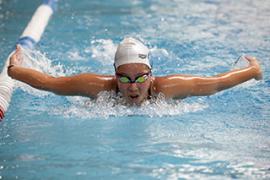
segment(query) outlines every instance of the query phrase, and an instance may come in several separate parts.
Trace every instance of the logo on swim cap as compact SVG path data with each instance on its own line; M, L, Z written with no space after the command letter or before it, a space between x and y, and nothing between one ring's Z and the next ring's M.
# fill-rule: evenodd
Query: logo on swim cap
M139 56L138 54L139 58L144 59L148 56L144 54L139 54Z
M148 57L149 51L148 47L147 47L141 42L131 37L127 37L129 38L125 38L119 45L115 54L115 57L114 62L115 68L117 68L121 65L135 63L141 63L147 65L151 70L151 65L150 65Z

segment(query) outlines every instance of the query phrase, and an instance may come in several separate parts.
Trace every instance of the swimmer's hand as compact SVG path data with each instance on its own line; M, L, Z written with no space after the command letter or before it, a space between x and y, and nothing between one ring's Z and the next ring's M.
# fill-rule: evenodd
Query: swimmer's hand
M253 77L257 80L261 80L262 78L262 72L259 64L256 58L254 57L249 56L245 56L245 59L249 62L249 66L254 68L254 69L256 73L255 72L255 77Z
M9 67L16 66L21 66L22 62L22 48L18 45L16 45L16 50L14 54L13 52L13 54L10 58L10 60Z

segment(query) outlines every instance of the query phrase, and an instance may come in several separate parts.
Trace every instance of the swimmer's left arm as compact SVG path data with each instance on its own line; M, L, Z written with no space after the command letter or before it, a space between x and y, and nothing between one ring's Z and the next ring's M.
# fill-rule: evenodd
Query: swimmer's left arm
M166 97L173 98L184 98L188 96L204 96L213 94L222 90L224 90L254 78L254 79L258 80L262 78L262 75L260 67L256 59L251 57L245 57L249 62L249 66L241 69L235 70L215 76L211 77L201 77L181 75L171 75L169 76L156 78L154 86L157 92L163 93Z

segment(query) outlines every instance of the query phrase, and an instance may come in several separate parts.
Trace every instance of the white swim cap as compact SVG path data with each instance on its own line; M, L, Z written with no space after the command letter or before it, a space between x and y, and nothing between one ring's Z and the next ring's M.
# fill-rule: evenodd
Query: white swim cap
M147 65L151 70L151 66L149 62L149 49L141 42L140 41L130 37L126 38L119 44L119 45L116 52L114 62L115 68L118 68L120 65L134 63L141 63Z

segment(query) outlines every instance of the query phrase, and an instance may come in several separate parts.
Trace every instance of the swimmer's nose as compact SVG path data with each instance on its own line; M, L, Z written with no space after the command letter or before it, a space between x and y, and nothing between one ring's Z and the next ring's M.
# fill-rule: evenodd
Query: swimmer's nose
M129 88L127 88L131 91L136 91L138 88L136 83L130 83L129 86Z

